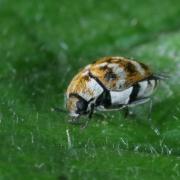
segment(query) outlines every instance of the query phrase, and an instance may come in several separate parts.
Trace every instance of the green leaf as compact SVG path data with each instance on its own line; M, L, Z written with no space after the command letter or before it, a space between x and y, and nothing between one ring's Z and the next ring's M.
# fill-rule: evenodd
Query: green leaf
M179 140L180 134L180 95L179 91L180 83L179 79L180 75L180 24L179 20L180 8L178 0L172 1L168 0L162 1L149 0L145 2L141 0L133 1L129 0L125 1L112 0L108 1L83 0L57 1L25 1L21 0L17 1L3 0L0 3L0 55L1 59L0 68L0 148L0 179L135 179L180 179L180 144ZM150 124L147 119L148 113L148 104L133 109L135 115L124 120L123 112L115 112L107 113L102 117L94 115L92 120L85 129L68 124L68 114L54 112L51 108L58 107L64 108L64 94L70 81L80 68L100 57L111 55L117 55L131 57L147 64L156 72L168 75L169 79L162 82L154 96L153 102L152 119Z

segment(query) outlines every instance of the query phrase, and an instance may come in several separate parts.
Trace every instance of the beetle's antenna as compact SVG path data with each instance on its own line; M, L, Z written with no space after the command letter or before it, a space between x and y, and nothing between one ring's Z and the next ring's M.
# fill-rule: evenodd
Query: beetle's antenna
M155 74L154 77L160 80L166 80L170 78L171 77L165 74L161 74L163 73L159 74Z
M63 113L67 113L67 110L56 107L51 108L51 112L52 111Z

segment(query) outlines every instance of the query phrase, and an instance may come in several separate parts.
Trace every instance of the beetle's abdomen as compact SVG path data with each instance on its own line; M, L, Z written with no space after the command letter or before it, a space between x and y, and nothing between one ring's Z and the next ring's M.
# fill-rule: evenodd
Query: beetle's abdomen
M139 82L131 87L128 88L122 91L110 91L111 98L111 102L112 106L115 105L119 104L124 105L128 105L140 99L146 98L151 96L153 93L156 87L157 81L156 79L152 79L150 80L146 80Z

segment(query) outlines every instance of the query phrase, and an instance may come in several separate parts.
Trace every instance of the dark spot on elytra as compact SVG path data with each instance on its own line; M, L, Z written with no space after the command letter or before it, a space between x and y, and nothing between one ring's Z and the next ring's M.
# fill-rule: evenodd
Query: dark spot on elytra
M83 76L83 78L85 81L89 81L90 77L87 75L85 76Z
M101 67L100 65L99 70L105 71L107 69L107 65Z
M132 73L136 73L137 72L136 68L133 64L129 62L130 63L127 63L125 68L127 72Z
M144 70L148 70L149 69L148 66L142 63L139 63Z
M115 75L112 71L108 71L105 75L104 77L107 81L114 80L117 78L116 73Z

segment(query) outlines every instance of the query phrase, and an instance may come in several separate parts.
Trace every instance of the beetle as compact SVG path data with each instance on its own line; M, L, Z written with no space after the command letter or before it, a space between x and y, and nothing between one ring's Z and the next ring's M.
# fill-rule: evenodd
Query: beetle
M90 119L95 111L107 111L118 110L132 106L144 103L150 100L151 96L155 90L159 81L161 78L157 75L152 72L148 66L143 63L123 57L104 57L99 59L93 63L88 65L84 68L76 75L74 77L70 83L67 89L66 96L66 106L69 113L72 119L72 122L74 122L81 116L88 116Z

